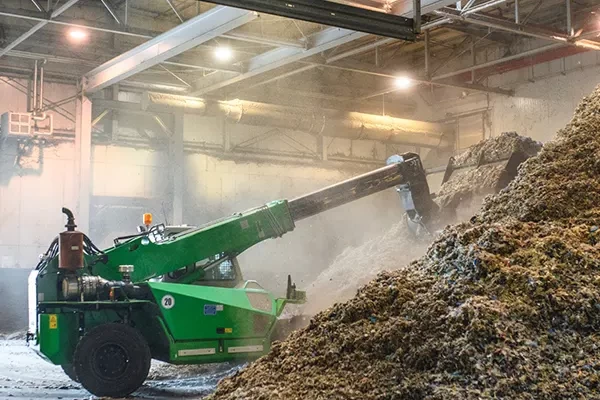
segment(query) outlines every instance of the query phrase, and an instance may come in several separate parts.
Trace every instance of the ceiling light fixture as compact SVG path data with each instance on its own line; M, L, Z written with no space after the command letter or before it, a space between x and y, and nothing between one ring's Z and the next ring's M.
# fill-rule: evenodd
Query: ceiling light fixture
M88 33L82 29L74 28L70 30L69 29L68 36L72 41L76 42L80 42L84 40L88 37Z
M215 50L214 54L216 59L220 61L229 61L233 56L233 52L230 47L220 46L215 49Z
M413 80L405 76L401 76L403 77L397 77L395 80L395 85L398 89L405 90L406 90L413 86L414 82Z

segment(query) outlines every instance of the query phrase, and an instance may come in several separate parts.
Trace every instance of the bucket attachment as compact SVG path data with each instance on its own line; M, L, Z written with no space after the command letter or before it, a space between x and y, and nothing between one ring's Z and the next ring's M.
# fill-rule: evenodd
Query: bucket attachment
M506 187L517 175L519 166L531 156L522 151L514 151L509 154L497 159L484 159L484 152L480 153L474 163L461 165L456 165L456 160L451 158L446 168L441 188L435 197L436 202L441 209L435 225L442 226L462 218L460 214L470 215L480 207L482 199L488 195L497 193Z
M502 172L495 184L489 185L497 192L505 187L516 177L519 166L530 157L521 151L517 151L512 153L507 157L495 160L485 160L483 151L479 156L477 162L473 164L461 166L457 166L454 157L451 157L446 168L442 184L443 185L452 180L455 180L462 175L478 169L480 170L492 167L502 166L503 164Z

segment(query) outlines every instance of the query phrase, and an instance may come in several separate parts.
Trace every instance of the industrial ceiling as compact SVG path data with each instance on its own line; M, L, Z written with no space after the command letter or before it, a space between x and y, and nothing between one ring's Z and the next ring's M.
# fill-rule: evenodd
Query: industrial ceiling
M398 39L192 0L1 0L0 5L0 74L9 77L31 77L34 60L46 59L46 80L78 84L90 94L116 83L131 90L149 90L228 100L236 98L289 105L300 103L332 108L372 112L384 99L396 105L392 112L400 114L411 108L411 97L402 91L402 79L409 80L421 96L429 96L437 87L456 88L458 92L488 92L511 96L511 89L488 86L488 76L523 65L515 62L526 58L532 62L600 48L596 18L597 0L465 0L461 2L421 0L422 26L416 41ZM364 10L409 18L413 18L413 1L365 0L343 1L338 3ZM476 57L485 52L486 61ZM237 0L228 0L226 4L235 5ZM525 40L532 42L523 51ZM470 53L473 61L464 64Z

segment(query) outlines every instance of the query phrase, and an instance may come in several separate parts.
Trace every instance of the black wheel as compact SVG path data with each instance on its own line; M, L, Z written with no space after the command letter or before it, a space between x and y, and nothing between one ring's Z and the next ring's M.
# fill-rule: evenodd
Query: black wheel
M112 323L98 326L87 333L79 342L75 350L73 361L74 368L79 381L86 390L99 397L125 397L139 388L147 378L150 368L151 354L147 343L142 335L135 329L127 325Z
M72 380L76 382L80 382L79 381L75 372L72 364L62 364L61 367L67 376Z

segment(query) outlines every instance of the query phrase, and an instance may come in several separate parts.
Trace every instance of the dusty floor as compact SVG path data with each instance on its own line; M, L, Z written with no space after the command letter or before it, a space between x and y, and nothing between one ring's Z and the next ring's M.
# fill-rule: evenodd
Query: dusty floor
M78 384L74 383L63 373L62 369L43 360L37 355L20 340L0 340L0 400L11 399L96 399ZM217 382L224 377L237 371L241 366L232 364L213 366L200 366L178 367L158 362L154 362L148 379L143 387L130 397L137 399L176 399L180 398L199 399L212 392Z

